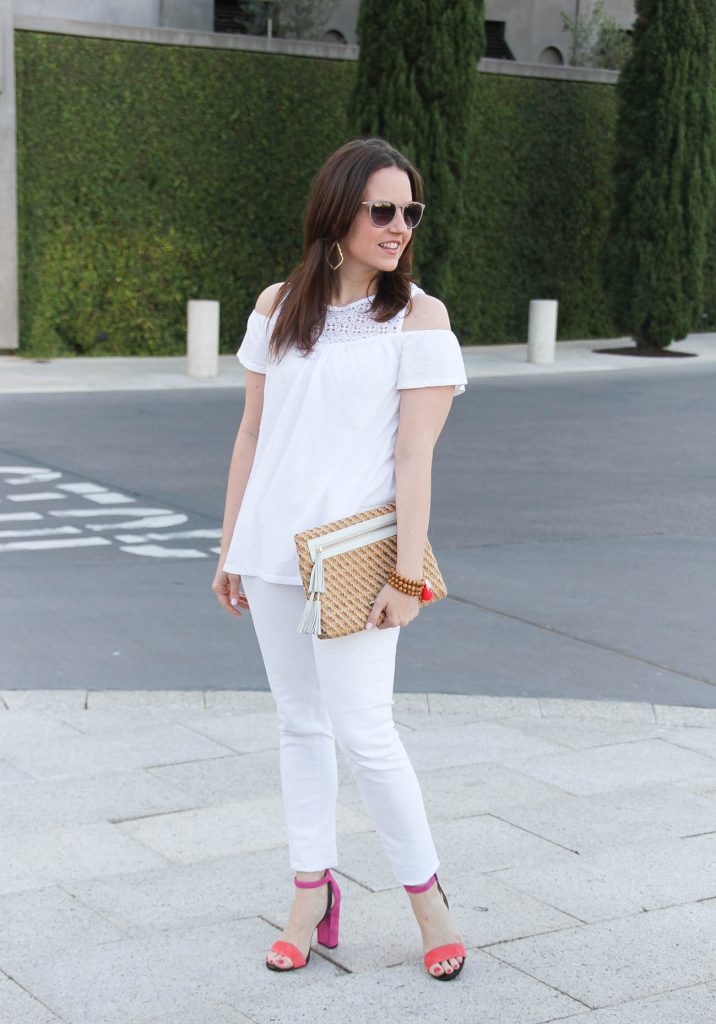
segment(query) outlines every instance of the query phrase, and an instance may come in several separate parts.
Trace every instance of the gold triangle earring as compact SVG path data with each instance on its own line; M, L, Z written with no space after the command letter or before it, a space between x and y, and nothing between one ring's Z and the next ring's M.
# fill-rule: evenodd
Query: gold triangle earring
M329 266L332 270L337 270L344 261L344 257L339 243L336 241L331 248L327 257L327 261ZM339 262L335 265L331 264L330 260L330 256L335 246L337 246L340 257Z

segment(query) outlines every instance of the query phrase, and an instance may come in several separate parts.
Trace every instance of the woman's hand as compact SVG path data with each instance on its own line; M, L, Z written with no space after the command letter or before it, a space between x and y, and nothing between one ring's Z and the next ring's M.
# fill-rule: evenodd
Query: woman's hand
M241 612L237 609L242 608L250 610L246 595L240 592L241 576L224 572L219 565L212 584L212 589L223 608L231 615L241 617ZM232 599L236 602L235 606L231 605Z
M420 606L420 598L406 594L394 588L389 584L385 584L377 597L367 620L365 628L389 628L399 626L405 626L419 614Z

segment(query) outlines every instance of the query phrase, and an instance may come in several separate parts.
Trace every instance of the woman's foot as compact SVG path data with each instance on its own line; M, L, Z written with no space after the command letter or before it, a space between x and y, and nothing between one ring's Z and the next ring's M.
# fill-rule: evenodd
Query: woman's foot
M293 944L307 957L313 933L326 913L328 896L327 895L327 881L324 885L306 889L296 887L293 903L286 926L278 939ZM267 963L275 964L279 969L290 969L293 965L293 960L289 957L270 949L266 957ZM320 879L325 875L325 871L309 872L296 871L295 876L298 880L311 881ZM335 902L335 894L332 895L331 907Z
M421 893L408 893L416 919L420 927L422 937L424 954L440 946L462 942L462 937L452 924L450 913L435 882L430 888ZM430 969L430 973L437 977L445 974L449 975L459 968L464 958L460 956L434 964Z

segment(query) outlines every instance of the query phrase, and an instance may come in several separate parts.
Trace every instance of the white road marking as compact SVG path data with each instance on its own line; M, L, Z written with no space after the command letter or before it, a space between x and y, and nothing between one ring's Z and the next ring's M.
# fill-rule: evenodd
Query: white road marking
M170 541L193 539L213 540L222 536L222 528L172 530L164 529L188 523L189 516L169 508L155 507L138 507L133 497L87 480L56 484L56 490L17 494L4 494L0 500L19 502L65 500L69 497L75 497L74 508L61 506L44 514L35 510L0 514L0 524L13 524L12 528L0 529L0 552L63 549L109 545L127 553L157 558L202 559L210 556L207 549L175 547ZM0 482L14 486L34 485L62 479L62 472L39 467L17 466L0 466ZM47 525L49 516L62 520L81 520L75 525ZM115 537L99 537L96 533L113 531ZM211 548L211 553L220 553L220 547ZM40 526L28 525L44 520Z
M222 537L222 532L221 528L213 529L201 529L169 532L165 533L152 533L133 535L117 535L115 539L127 543L135 543L141 541L175 539L185 539L195 537L211 538Z
M187 516L180 513L176 513L172 515L156 516L151 516L135 521L127 521L119 523L113 523L97 525L88 524L88 529L96 531L121 529L128 528L141 528L169 526L178 525L187 521Z
M25 521L32 520L39 520L43 518L43 515L37 512L18 512L16 513L6 513L0 514L0 522L13 521L17 521L21 520Z
M102 493L94 492L83 495L89 500L100 504L123 503L133 503L136 499L118 492L108 492Z
M81 537L73 539L57 540L17 541L4 543L0 543L0 552L14 550L31 550L53 548L62 548L86 546L93 546L110 544L111 542L105 538L95 537Z
M11 537L28 536L81 534L81 529L71 526L53 527L18 530L0 530L0 537Z
M120 549L129 553L157 557L201 558L207 557L206 553L195 549L187 549L175 548L146 544L148 545L128 546L120 545Z
M46 483L61 478L62 474L59 472L51 472L42 472L35 475L31 475L20 477L8 478L7 483L14 485L30 485L40 483Z
M65 500L68 496L64 494L56 492L34 492L31 493L8 495L7 499L15 502L37 500Z
M72 493L81 494L85 494L102 492L106 492L108 488L89 482L77 482L56 485L61 489Z
M125 516L170 515L176 514L171 509L159 508L135 508L120 507L101 509L97 508L63 509L55 511L51 511L50 514L60 517L90 517L109 516L117 514Z

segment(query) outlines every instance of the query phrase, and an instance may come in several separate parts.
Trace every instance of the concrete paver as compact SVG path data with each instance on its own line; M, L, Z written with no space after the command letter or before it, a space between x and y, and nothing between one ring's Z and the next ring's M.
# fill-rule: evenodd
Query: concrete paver
M293 894L280 795L277 714L269 691L0 691L0 762L7 771L0 808L1 862L0 1018L23 1024L290 1024L317 1019L406 1020L431 1024L465 1018L508 1024L539 1024L572 1018L595 1024L712 1021L716 1000L716 710L635 702L395 693L393 716L418 773L441 860L439 874L469 953L465 969L453 984L437 986L424 972L419 932L404 893L394 877L339 748L338 876L344 896L340 946L331 951L315 945L306 971L281 980L263 966L264 953L283 928ZM66 746L68 729L77 739L112 750L111 759L76 758L70 778L51 751ZM149 737L173 737L154 760L138 756Z

